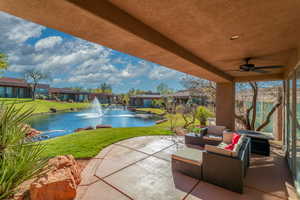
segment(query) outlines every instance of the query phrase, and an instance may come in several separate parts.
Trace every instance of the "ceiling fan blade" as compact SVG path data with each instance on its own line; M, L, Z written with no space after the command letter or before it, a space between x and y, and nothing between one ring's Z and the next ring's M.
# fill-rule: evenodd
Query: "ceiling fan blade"
M255 69L251 71L259 73L264 73L265 74L266 73L270 73L267 71L255 68Z
M257 66L254 68L259 69L276 69L285 67L286 66L278 65L274 65L270 66Z
M228 72L245 72L242 70L225 70Z

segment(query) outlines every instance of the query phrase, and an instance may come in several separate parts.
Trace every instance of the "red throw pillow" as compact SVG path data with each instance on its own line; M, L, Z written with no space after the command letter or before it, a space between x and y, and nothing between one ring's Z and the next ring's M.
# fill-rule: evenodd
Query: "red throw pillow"
M233 146L238 143L239 139L240 139L241 135L236 133L233 133L232 142Z
M234 144L228 144L228 145L224 147L224 149L232 151L234 147Z

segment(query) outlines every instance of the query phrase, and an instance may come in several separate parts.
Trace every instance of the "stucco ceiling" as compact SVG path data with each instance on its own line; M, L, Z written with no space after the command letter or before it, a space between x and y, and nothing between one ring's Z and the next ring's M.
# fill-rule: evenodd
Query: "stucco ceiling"
M262 79L280 79L287 68L272 70L266 75L250 72L232 72L242 63L245 57L253 57L251 62L258 65L290 65L291 56L297 51L300 41L300 0L274 0L270 1L254 0L233 1L229 0L190 0L186 1L180 0L114 0L106 1L90 0L86 1L74 0L7 0L0 2L0 9L40 24L45 25L112 48L178 70L218 82L223 82L235 80ZM234 35L240 36L235 40L229 40Z

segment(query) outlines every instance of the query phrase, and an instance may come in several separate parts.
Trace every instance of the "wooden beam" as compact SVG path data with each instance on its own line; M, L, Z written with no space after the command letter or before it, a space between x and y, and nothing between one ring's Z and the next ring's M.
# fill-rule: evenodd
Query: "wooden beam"
M253 76L248 76L236 77L234 78L234 82L241 82L258 81L271 81L284 80L284 74L271 74L267 75L263 75Z

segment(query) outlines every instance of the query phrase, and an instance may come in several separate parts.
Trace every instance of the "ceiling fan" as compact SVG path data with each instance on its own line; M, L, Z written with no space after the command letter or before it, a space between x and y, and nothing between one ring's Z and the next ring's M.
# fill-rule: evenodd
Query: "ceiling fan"
M263 66L255 66L255 64L253 64L249 63L249 62L251 58L245 58L245 61L246 63L239 66L239 70L230 70L230 71L247 72L252 72L263 73L267 73L270 72L263 69L276 69L285 67L286 66L279 65Z

